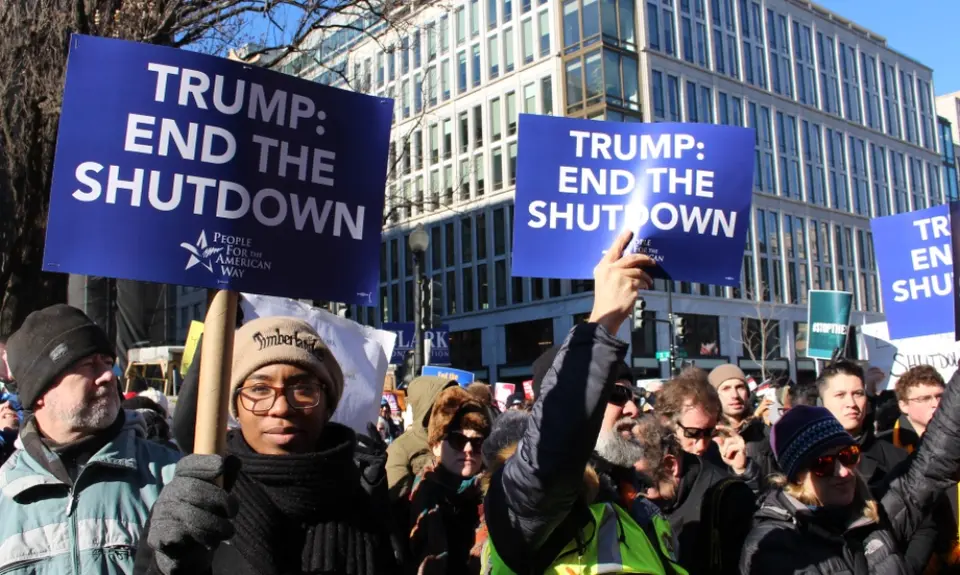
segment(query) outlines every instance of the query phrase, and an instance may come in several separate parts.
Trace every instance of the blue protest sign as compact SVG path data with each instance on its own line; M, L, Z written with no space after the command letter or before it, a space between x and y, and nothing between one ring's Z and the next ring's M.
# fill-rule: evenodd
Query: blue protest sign
M421 371L421 375L426 376L434 376L441 377L456 381L461 386L465 387L475 381L475 376L472 372L446 367L442 367L429 365L423 367Z
M199 53L111 39L74 35L71 40L53 177L43 270L66 272L373 305L379 281L378 261L392 101L335 89L303 79Z
M752 198L754 130L744 128L703 124L632 123L603 122L535 115L520 115L520 125L512 275L517 276L590 279L595 265L617 234L628 228L636 233L628 251L650 254L658 264L651 275L687 281L738 286Z
M872 219L871 226L885 314L891 339L897 339L954 332L953 295L953 268L949 206L941 205L923 210Z
M381 329L397 333L397 340L390 363L396 365L401 365L406 354L414 349L415 345L414 336L414 322L395 322L393 323L384 323ZM437 328L429 329L424 332L424 339L430 341L430 356L428 360L430 364L439 365L446 365L450 363L449 342L449 329L447 325L442 325Z

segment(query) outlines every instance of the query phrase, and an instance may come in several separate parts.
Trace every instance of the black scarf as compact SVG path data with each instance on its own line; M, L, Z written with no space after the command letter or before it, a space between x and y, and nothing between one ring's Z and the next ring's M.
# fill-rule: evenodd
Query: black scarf
M267 575L284 575L294 573L323 573L350 575L373 575L382 571L379 567L385 549L389 549L383 518L377 518L360 481L360 475L354 460L355 435L349 428L329 422L324 430L317 451L312 453L280 456L258 454L248 446L239 430L231 432L228 438L228 452L241 460L241 470L232 489L241 504L234 522L236 528L235 547L258 572Z

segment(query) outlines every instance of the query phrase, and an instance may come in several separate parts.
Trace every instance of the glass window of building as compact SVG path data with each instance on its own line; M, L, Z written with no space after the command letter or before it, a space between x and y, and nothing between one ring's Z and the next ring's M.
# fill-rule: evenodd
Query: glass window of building
M496 260L494 265L495 283L495 307L502 307L507 305L507 279L508 275L506 267L506 259Z
M471 0L470 5L470 21L471 37L475 37L479 35L480 27L480 11L479 0Z
M474 148L476 149L482 147L483 135L482 106L477 104L473 109L474 142Z
M654 69L651 73L651 83L653 110L653 116L654 120L665 120L665 114L663 88L663 73Z
M936 136L934 126L934 120L935 112L932 101L932 95L930 82L917 78L917 88L920 104L921 125L923 140L922 145L929 150L936 150Z
M487 0L487 14L488 30L493 30L497 28L498 22L498 0Z
M818 63L820 70L821 89L823 98L823 111L840 116L840 109L838 79L834 37L817 32Z
M473 370L483 368L482 351L482 329L469 330L449 333L450 354L451 363L453 367L461 369Z
M490 111L489 113L491 141L495 142L500 140L501 136L501 106L499 97L491 100Z
M814 107L818 107L816 75L814 64L812 33L810 26L793 20L793 39L797 95L800 102Z
M552 107L552 79L549 75L541 79L541 108L542 114L548 115L552 115L553 108Z
M858 233L858 245L860 280L860 292L864 311L880 311L879 304L879 291L873 247L872 236L870 232L860 229Z
M452 121L450 118L443 120L443 155L444 159L451 159L453 151L452 130Z
M877 65L875 56L861 53L861 73L863 85L866 123L868 127L878 130L882 129L880 118L879 84L877 76Z
M484 167L483 154L481 153L474 156L474 170L476 181L476 193L477 197L483 197L485 190L485 172Z
M907 190L905 157L903 153L891 151L890 161L893 168L893 178L894 204L896 213L901 213L909 211L909 199Z
M676 346L685 351L689 357L713 357L721 355L721 348L719 338L719 318L715 316L694 314L681 314L676 314L678 323L677 327L682 326L683 335L676 338ZM679 334L676 329L674 334Z
M567 113L582 108L584 98L583 95L583 78L582 59L578 57L567 61L565 66Z
M780 340L780 322L774 319L766 318L741 318L741 331L742 355L758 363L781 357Z
M474 44L472 47L471 65L472 69L472 87L475 88L479 86L481 82L481 71L480 48L479 44Z
M550 51L550 23L547 11L541 11L538 17L539 19L539 51L540 57L545 57L549 55Z
M660 32L658 9L658 4L648 1L646 5L646 17L647 27L648 47L653 50L659 51L661 49Z
M910 142L919 145L920 143L919 133L917 129L917 114L916 99L914 88L913 75L900 70L900 84L902 96L902 106L903 120L905 132L904 137Z
M777 13L771 9L767 9L767 41L770 64L770 79L773 91L789 98L793 98L793 82L790 49L789 31L786 16Z
M451 206L453 202L454 190L456 183L454 180L452 165L448 164L443 168L445 184L444 195L444 206Z
M460 195L460 201L466 201L470 199L471 173L470 162L470 158L461 158L459 166L459 173Z
M532 114L536 114L536 86L533 82L523 87L523 113Z
M890 205L888 183L888 173L886 151L884 147L871 143L870 146L874 194L873 198L875 211L874 217L878 217L890 215Z
M508 22L512 20L512 0L503 0L503 19L504 23Z
M780 192L783 197L798 199L802 197L801 191L799 138L796 117L779 111L776 113L777 123L779 164L780 174Z
M414 93L413 97L414 105L414 113L418 114L422 111L424 99L422 78L421 74L417 73L414 78Z
M503 184L502 159L502 153L501 148L499 146L492 148L491 157L493 184L493 190L496 191L501 189Z
M504 30L504 69L506 74L513 71L515 66L514 51L514 37L512 28L508 28Z
M849 211L849 191L847 178L848 174L843 133L829 128L826 131L826 142L828 153L827 157L828 163L831 198L831 207L838 210Z
M855 213L862 216L870 217L869 182L866 149L864 140L850 135L848 139L850 158L850 174L853 188L852 193L853 205Z
M449 20L447 15L443 15L440 19L438 28L439 46L439 51L441 55L446 54L449 48ZM462 12L462 8L457 11Z
M518 119L516 103L516 96L515 92L508 92L505 97L506 107L507 136L511 136L517 133L517 121Z
M774 152L770 108L766 106L759 106L753 102L749 103L751 125L755 130L756 141L755 154L755 187L759 190L771 193L776 193L776 183L774 179Z
M563 5L563 40L565 52L575 50L579 47L580 39L580 23L579 0L564 0Z
M465 110L458 115L458 138L459 152L462 154L468 151L470 139L469 132L468 114Z
M824 167L822 133L820 125L804 119L803 123L804 137L804 154L807 182L807 200L821 206L826 206L826 185Z
M552 346L554 341L553 330L553 318L535 320L504 325L506 352L506 363L511 364L529 366L545 351Z
M517 141L513 141L508 144L508 185L515 185L517 168Z
M909 161L910 171L910 187L912 206L912 210L919 210L927 207L926 192L924 182L924 173L922 161L918 158L910 157Z
M488 38L487 57L489 72L488 79L493 80L499 76L499 62L500 54L497 35L493 35Z
M676 54L676 30L673 11L666 8L669 3L664 3L664 7L661 13L662 17L661 23L663 31L663 49L665 53L672 56Z
M847 119L862 124L863 120L860 78L857 68L857 55L856 48L839 42L839 55L843 87L844 109L844 114Z
M667 86L668 120L672 122L680 122L680 104L679 83L679 79L675 76L667 74Z
M524 64L531 63L534 59L534 45L532 21L529 17L521 23L521 36L523 60Z
M457 71L457 92L461 94L467 91L467 70L466 53L462 51L458 53L457 60L458 64Z
M459 46L465 42L466 36L466 13L465 8L461 7L456 10L455 16L456 22L456 45Z
M438 170L433 170L430 175L430 186L431 210L435 211L439 209L440 205L441 188L440 181L440 174ZM439 253L439 247L435 249L435 253ZM434 267L440 267L438 265Z
M897 90L897 78L896 71L893 65L881 61L881 70L883 86L884 114L886 121L886 133L891 136L897 138L901 137L901 132L900 109Z

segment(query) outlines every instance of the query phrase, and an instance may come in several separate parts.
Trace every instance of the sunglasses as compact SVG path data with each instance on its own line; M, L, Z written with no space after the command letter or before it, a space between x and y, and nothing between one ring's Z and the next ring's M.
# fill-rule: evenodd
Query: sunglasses
M622 385L615 385L608 400L608 403L620 407L625 406L627 402L632 401L637 402L637 394L631 389Z
M717 431L715 427L707 428L698 428L686 427L678 422L677 425L682 431L683 436L688 439L700 440L701 439L711 439L717 435Z
M827 477L835 475L836 471L836 462L849 469L853 468L859 463L861 456L860 448L857 446L849 446L834 455L825 455L820 457L810 466L810 470L816 477Z
M454 449L457 451L463 451L469 442L473 452L480 452L485 438L483 437L469 437L459 432L448 433L445 439L450 445Z

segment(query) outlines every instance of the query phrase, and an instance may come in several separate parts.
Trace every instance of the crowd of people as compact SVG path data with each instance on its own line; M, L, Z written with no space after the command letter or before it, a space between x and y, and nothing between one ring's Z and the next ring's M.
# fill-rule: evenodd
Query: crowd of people
M264 317L246 323L235 332L229 403L236 426L228 430L225 451L218 455L192 453L197 417L199 360L192 363L172 410L165 396L149 389L124 398L114 375L115 351L103 331L78 309L61 304L34 312L7 341L0 424L0 571L9 574L456 574L868 574L959 573L957 495L960 472L960 383L955 375L947 384L933 368L919 365L902 375L890 393L875 388L885 375L840 358L827 364L811 386L777 382L770 393L757 393L737 365L685 369L652 394L637 388L626 359L627 345L615 336L632 311L639 290L651 288L648 256L622 254L631 234L620 236L597 265L591 316L533 363L533 402L520 395L508 399L501 414L483 382L464 387L443 378L423 376L411 381L405 399L412 416L405 427L386 402L365 435L330 420L344 394L345 378L338 358L311 326L296 318Z

